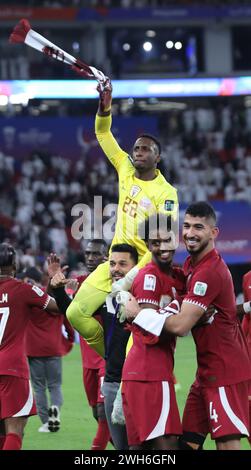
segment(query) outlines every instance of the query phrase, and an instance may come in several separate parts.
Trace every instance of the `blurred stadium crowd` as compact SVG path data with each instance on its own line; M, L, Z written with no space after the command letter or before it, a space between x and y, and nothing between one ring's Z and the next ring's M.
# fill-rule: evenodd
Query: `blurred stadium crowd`
M119 7L123 8L134 7L138 8L145 7L155 7L171 5L175 6L180 5L198 5L198 1L194 0L125 0L56 0L28 0L25 4L26 6L37 7L42 7L40 6L49 7L79 7ZM235 0L204 0L202 4L216 5L220 5L225 4L229 5L244 4L249 4L249 0L239 0L238 2ZM0 3L18 6L18 0L6 0Z
M68 161L59 155L50 155L36 151L17 162L11 155L0 154L0 187L1 241L8 239L12 243L22 247L21 261L25 266L43 262L48 252L55 251L62 255L70 266L82 261L82 244L71 238L71 227L73 220L70 209L79 202L92 207L95 194L102 196L102 205L117 202L117 176L105 158L95 161L88 157L89 147L85 147L81 160ZM236 200L251 201L251 110L218 105L218 107L202 107L183 110L171 110L160 115L159 126L163 149L162 154L162 171L170 182L178 189L180 202L189 203L193 201L214 199L231 201Z

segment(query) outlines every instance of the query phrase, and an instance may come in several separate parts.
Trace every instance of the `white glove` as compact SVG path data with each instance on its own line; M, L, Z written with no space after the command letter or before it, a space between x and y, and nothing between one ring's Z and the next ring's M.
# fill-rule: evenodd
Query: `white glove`
M111 414L111 420L113 424L125 425L125 417L124 415L122 401L121 388L119 388L117 392L116 397L113 404L113 410Z
M123 323L127 319L126 317L125 306L130 297L130 293L126 291L120 291L122 292L118 292L116 296L116 302L119 306L119 309L117 313L117 317L119 318L120 323Z
M125 275L125 277L117 281L112 284L112 293L117 293L121 291L126 291L130 290L131 286L132 286L133 282L139 271L139 267L135 266Z

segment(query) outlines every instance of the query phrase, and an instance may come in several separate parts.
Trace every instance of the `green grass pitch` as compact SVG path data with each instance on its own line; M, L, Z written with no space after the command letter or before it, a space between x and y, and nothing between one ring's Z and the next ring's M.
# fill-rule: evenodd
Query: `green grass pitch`
M25 429L25 434L23 442L23 450L85 450L90 449L91 443L95 433L96 424L84 393L82 381L82 368L79 347L76 343L72 352L63 359L63 390L64 402L61 412L61 428L59 432L55 433L39 433L38 429L41 423L37 416L29 418L28 423ZM182 386L181 390L177 392L177 396L181 414L182 413L189 387L193 380L195 375L196 363L194 345L192 337L189 336L178 340L177 348L175 358L175 374ZM215 443L208 438L205 445L205 449L211 450L215 448ZM246 439L242 439L242 449L249 450L250 448ZM109 443L108 449L114 449Z

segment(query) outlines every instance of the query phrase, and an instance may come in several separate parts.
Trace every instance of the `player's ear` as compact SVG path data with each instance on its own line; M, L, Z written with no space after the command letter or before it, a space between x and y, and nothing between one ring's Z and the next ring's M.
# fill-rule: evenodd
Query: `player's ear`
M218 237L219 233L219 228L217 227L213 227L212 232L213 239L216 239Z

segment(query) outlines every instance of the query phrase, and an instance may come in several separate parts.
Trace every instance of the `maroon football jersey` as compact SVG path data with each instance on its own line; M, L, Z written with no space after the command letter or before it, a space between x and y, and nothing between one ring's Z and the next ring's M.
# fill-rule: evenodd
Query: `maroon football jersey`
M245 314L243 319L242 322L242 327L248 344L250 355L251 353L251 313L247 314ZM245 302L250 301L251 301L251 271L250 271L244 275L243 280L243 288L244 300Z
M25 349L25 335L27 326L31 315L33 306L45 309L48 304L50 297L36 286L32 286L11 278L0 281L0 375L12 375L25 378L29 378L29 371Z
M156 344L152 345L144 342L140 334L136 334L136 329L133 333L133 344L129 352L124 365L122 379L125 380L148 381L160 381L164 380L173 381L173 376L174 354L176 340L173 335L167 335ZM131 292L135 296L139 303L148 303L160 307L166 307L174 298L177 291L180 295L184 292L185 284L185 280L183 272L180 268L173 268L171 276L161 271L155 262L151 262L140 270L134 281Z
M216 250L212 250L199 261L194 267L191 262L191 257L188 257L184 266L184 271L187 277L187 293L183 301L202 307L205 311L210 305L214 305L218 312L204 324L196 326L191 330L196 344L198 366L197 373L197 377L202 385L215 387L232 384L251 379L250 362L247 346L240 323L237 317L234 289L231 275L226 265Z
M26 354L30 357L43 357L62 356L66 354L71 350L74 339L74 331L65 316L61 314L55 315L48 313L40 308L34 307L32 310L32 314L26 330ZM64 325L67 334L67 338L63 335L62 326Z

